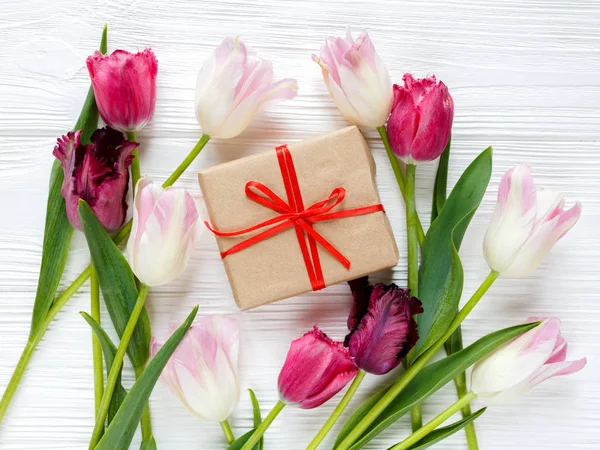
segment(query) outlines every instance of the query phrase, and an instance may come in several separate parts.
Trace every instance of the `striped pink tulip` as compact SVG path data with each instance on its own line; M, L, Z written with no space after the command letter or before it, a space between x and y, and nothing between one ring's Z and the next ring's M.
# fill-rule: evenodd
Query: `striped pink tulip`
M379 56L367 32L363 31L357 39L353 38L349 28L345 37L330 36L326 40L318 56L312 55L313 60L321 67L324 81L335 104L347 120L356 125L368 127L378 127L384 125L389 115L393 100L392 83L387 68Z
M543 320L541 324L502 346L477 363L473 369L471 388L476 395L489 403L509 403L518 398L534 386L552 377L567 375L575 373L583 369L588 361L584 358L574 361L567 361L567 343L560 333L561 321L556 318L543 319L529 318L528 322Z
M340 391L358 372L357 367L353 364L348 351L341 342L335 342L316 327L300 338L293 341L289 350L284 364L278 377L278 386L281 400L289 404L295 404L304 409L311 409L319 406L327 401Z
M296 79L285 79L274 82L272 62L260 58L237 37L227 37L215 50L208 60L204 63L197 77L195 100L195 113L204 133L213 138L227 139L235 137L244 131L258 112L268 103L295 98L298 88Z
M161 375L161 379L192 414L204 420L221 423L226 420L236 407L240 396L240 384L238 373L239 333L237 322L233 317L214 315L197 319L175 351ZM151 355L154 356L162 346L153 338L151 344ZM176 325L171 331L176 330Z
M490 268L504 276L518 277L527 275L539 266L556 242L566 234L576 223L581 213L581 205L577 203L569 209L564 209L565 199L558 193L536 187L529 166L519 165L507 172L502 178L499 189L497 205L484 239L484 254Z

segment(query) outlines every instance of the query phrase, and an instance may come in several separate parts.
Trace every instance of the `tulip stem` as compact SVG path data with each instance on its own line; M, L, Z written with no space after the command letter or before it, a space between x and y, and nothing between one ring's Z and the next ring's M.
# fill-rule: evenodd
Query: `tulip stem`
M85 282L90 277L91 271L91 265L88 265L80 274L66 289L62 294L58 296L46 316L44 320L40 325L35 335L30 337L24 349L7 387L0 401L0 422L1 422L18 387L35 349L43 337L53 319L69 300ZM208 135L204 134L186 158L169 177L162 185L165 188L173 185L205 146L210 139ZM132 221L130 220L121 229L112 240L117 246L127 239L132 229Z
M116 383L118 379L127 348L139 317L144 307L145 302L149 289L148 285L142 285L135 304L131 313L114 357L112 366L108 376L104 393L101 402L99 411L96 417L96 421L90 442L89 449L94 449L102 436L107 415L110 403Z
M389 160L395 175L397 183L406 205L407 198L406 195L406 181L402 169L398 160L391 148L385 126L381 126L376 128L380 135L386 151ZM424 231L422 225L418 216L416 218L416 226L419 245L422 245L425 237Z
M400 378L386 392L382 397L345 438L335 450L348 450L363 434L366 430L404 389L409 383L426 365L435 355L473 309L498 277L499 273L492 270L490 273L468 301L455 317L442 337L438 340L415 361Z
M434 430L448 419L466 405L468 405L472 400L476 398L476 395L472 393L468 393L421 428L409 436L404 440L392 447L390 450L406 450L410 448Z
M274 420L286 405L284 402L280 400L275 405L263 421L256 429L249 439L243 446L240 450L251 450L257 444L268 428Z
M102 353L101 345L94 332L92 332L92 343L93 363L94 385L95 415L98 414L99 407L104 390L104 381ZM101 321L100 314L100 293L98 280L96 271L93 265L90 265L91 269L90 282L90 294L91 308L90 306L91 317L100 325Z
M328 419L305 450L316 450L320 444L330 431L346 408L356 392L366 374L366 372L360 369L349 388Z
M135 190L137 183L141 176L141 173L139 157L139 151L137 146L131 153L133 157L131 164L131 168L132 186L133 190L132 195L135 196ZM131 143L136 141L136 132L127 132L127 138Z
M230 445L235 441L235 437L233 433L229 423L227 419L222 422L220 422L220 424L228 444L229 445Z
M206 145L210 139L210 136L206 134L203 134L198 142L192 150L179 166L175 170L167 180L163 183L163 187L168 187L174 184L175 182L183 173L195 159Z
M474 422L470 422L464 428L466 436L468 447L469 450L478 450L479 448L475 429ZM460 399L468 395L468 392L466 378L466 374L467 373L463 372L454 379L458 396L459 400ZM466 419L468 417L472 414L470 403L466 403L461 409L462 417Z
M143 411L140 421L141 430L142 434L142 441L146 442L150 441L153 435L152 434L151 414L150 412L149 403L147 403ZM134 368L136 380L140 378L146 368L142 367Z

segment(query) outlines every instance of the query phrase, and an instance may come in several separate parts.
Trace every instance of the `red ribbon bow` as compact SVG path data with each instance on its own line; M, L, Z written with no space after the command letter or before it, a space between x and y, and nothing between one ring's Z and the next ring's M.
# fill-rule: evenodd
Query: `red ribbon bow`
M294 226L302 255L313 290L323 289L325 284L319 256L317 244L320 245L347 269L351 266L350 261L343 255L326 239L313 228L314 223L384 211L383 205L379 204L334 212L330 211L342 202L346 194L346 190L341 187L335 188L327 199L318 202L307 208L304 207L298 179L291 154L285 144L276 148L277 155L288 201L285 201L262 183L255 181L249 181L245 187L246 196L253 201L277 212L279 215L247 228L231 232L222 232L211 227L209 223L205 222L206 226L218 237L234 237L243 235L267 228L263 231L235 245L229 249L221 253L222 258L245 249Z

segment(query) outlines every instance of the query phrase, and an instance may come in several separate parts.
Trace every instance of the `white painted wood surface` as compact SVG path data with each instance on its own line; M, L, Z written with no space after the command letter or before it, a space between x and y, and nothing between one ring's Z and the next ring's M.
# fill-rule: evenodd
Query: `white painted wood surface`
M396 82L408 70L419 76L434 73L448 85L456 104L450 179L453 184L469 162L489 144L495 147L495 167L490 189L467 234L461 253L466 271L465 295L470 294L488 272L481 250L482 238L493 208L499 176L516 162L530 163L540 184L566 192L569 199L584 202L581 222L560 242L540 269L527 279L499 281L464 325L467 343L493 330L524 320L529 315L556 315L562 318L572 357L589 356L587 370L569 378L550 380L514 405L490 408L477 424L482 449L600 449L600 359L600 231L600 2L579 0L457 0L424 2L268 0L168 1L1 0L0 17L0 390L4 389L26 341L40 261L47 183L55 139L73 126L89 84L84 58L97 46L102 25L109 22L109 49L153 47L159 59L158 100L154 121L140 134L142 171L162 181L194 145L201 133L193 114L195 75L204 59L226 34L237 34L274 64L277 77L297 77L301 89L296 99L271 109L236 140L211 142L179 184L197 193L196 170L347 125L329 98L317 66L309 59L329 34L342 34L349 23L357 30L366 26ZM0 430L1 450L85 449L93 424L93 405L90 330L76 312L89 309L89 294L86 286L57 317L35 355ZM241 374L244 388L253 387L266 411L277 401L276 378L290 342L316 323L334 338L343 339L350 298L347 287L341 285L239 315L243 330ZM155 333L163 338L170 321L182 319L197 302L203 314L236 312L213 238L206 234L183 278L170 286L152 290L148 305ZM225 446L218 425L199 422L160 384L151 398L154 431L161 450L221 449ZM266 434L267 449L301 449L307 444L334 407L334 401L314 411L287 408ZM404 210L381 144L373 131L366 132L378 164L378 183L401 249L405 248ZM418 169L418 203L423 220L427 222L434 163ZM84 238L77 234L62 287L75 278L88 259ZM231 421L237 436L251 427L251 405L245 393ZM372 443L369 448L384 449L407 434L407 420L403 420ZM425 417L431 417L455 399L450 385L425 404ZM351 407L396 376L397 372L381 378L368 377ZM436 446L440 449L466 449L462 433ZM406 283L405 257L393 272L395 282ZM132 383L132 373L128 368L125 382Z

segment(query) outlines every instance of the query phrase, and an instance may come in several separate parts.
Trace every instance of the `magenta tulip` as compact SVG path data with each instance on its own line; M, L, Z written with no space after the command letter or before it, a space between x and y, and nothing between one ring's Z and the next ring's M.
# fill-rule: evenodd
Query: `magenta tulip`
M310 409L320 406L340 391L358 372L357 367L353 364L348 351L341 342L335 342L316 327L300 338L293 341L278 379L278 385L280 396L285 403L294 403L304 409Z
M111 55L104 55L97 51L87 58L87 66L99 111L104 121L111 127L123 132L136 132L143 128L151 119L154 113L156 98L156 79L158 68L157 60L151 49L148 48L135 54L122 50L115 50Z
M358 368L368 373L379 375L384 374L396 367L414 346L418 339L417 323L412 316L422 313L423 309L420 301L409 295L409 291L401 288L394 284L387 285L377 284L371 287L366 282L366 277L350 283L355 299L355 304L348 321L351 331L345 341L351 357Z
M126 197L128 188L129 176L128 170L132 159L131 153L139 143L127 141L119 131L106 127L95 131L91 137L91 145L82 145L80 141L81 131L71 132L58 139L53 154L61 163L64 173L64 179L62 187L62 194L65 199L67 216L73 227L81 229L78 211L78 202L81 198L88 203L104 227L109 231L113 231L117 229L123 224L126 217L127 207Z
M407 73L403 76L404 86L394 85L394 101L390 116L388 120L387 129L392 150L402 161L408 164L416 164L437 159L444 150L450 138L454 112L453 100L445 84L436 80L435 76L416 80L412 75Z

